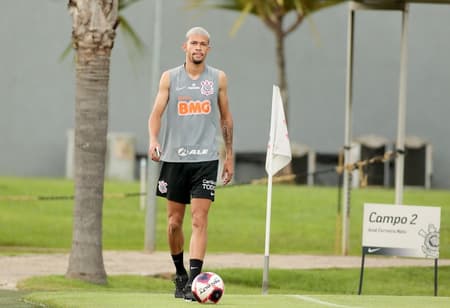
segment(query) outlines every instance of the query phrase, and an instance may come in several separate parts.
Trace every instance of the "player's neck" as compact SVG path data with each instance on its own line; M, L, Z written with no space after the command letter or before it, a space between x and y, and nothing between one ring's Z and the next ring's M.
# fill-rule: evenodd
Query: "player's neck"
M186 61L184 66L185 66L186 73L188 74L190 78L194 80L198 78L203 72L205 69L205 63L203 62L199 64L191 63L193 62Z

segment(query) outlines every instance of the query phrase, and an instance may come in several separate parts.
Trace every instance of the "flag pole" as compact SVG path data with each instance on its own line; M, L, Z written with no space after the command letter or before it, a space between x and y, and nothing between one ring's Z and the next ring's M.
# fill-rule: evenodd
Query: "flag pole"
M272 188L272 176L270 173L268 176L267 203L266 216L266 224L265 243L264 266L263 272L262 293L264 295L268 294L269 280L269 258L270 236L271 213Z
M283 105L279 88L275 85L273 86L272 107L269 140L267 149L266 164L265 168L268 175L267 204L266 219L265 250L262 289L262 293L267 295L269 284L269 256L270 236L271 214L272 190L272 177L275 174L289 163L292 157L286 122L284 114Z

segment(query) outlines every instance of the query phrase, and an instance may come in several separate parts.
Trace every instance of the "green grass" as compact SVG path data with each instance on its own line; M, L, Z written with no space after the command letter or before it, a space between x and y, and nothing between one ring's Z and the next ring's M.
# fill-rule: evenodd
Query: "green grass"
M73 181L56 179L0 177L0 253L17 253L29 251L38 251L43 248L53 251L69 251L71 244L73 200L44 201L14 201L1 199L1 196L18 195L45 196L58 196L73 195ZM273 189L271 235L271 253L336 254L339 250L336 245L336 219L338 190L334 187L316 187L281 185L275 185ZM217 189L217 200L210 211L208 252L234 252L263 253L264 247L267 187L263 185L244 185ZM104 203L103 238L104 250L142 250L144 246L145 211L139 210L139 198L106 198ZM404 204L441 206L440 258L450 258L450 225L444 222L450 221L450 191L406 189L404 195ZM363 204L367 202L384 203L393 203L395 192L391 189L369 188L353 190L351 198L350 255L359 255L361 244L361 228ZM158 198L156 248L160 251L167 251L165 204L163 199ZM133 193L139 191L139 182L106 182L105 187L105 194L120 193ZM190 232L190 216L186 214L185 231Z
M448 307L450 303L450 267L440 267L439 297L433 297L433 268L372 268L366 270L362 297L357 295L359 276L359 269L294 270L280 270L274 269L270 271L270 279L269 296L261 296L261 285L262 275L260 270L224 269L208 269L219 273L225 281L225 294L219 305L229 307L247 307L251 306L266 307L325 307L331 304L349 307ZM96 285L76 280L69 280L61 276L35 277L21 282L20 287L33 293L24 296L29 301L46 305L52 307L186 307L191 304L173 298L171 291L173 286L170 280L161 278L123 275L125 276L109 276L107 285Z
M342 294L357 295L360 269L326 269L304 270L291 270L271 269L269 277L269 293L274 294ZM67 279L63 276L55 276L36 277L30 278L20 282L18 286L21 290L34 291L93 291L163 293L168 293L172 291L174 285L168 277L162 278L155 277L126 275L110 276L106 285L97 285L78 280ZM365 270L364 282L362 293L366 295L395 295L410 296L414 295L429 296L434 295L433 272L433 267L403 267L401 268L369 268ZM227 294L261 294L262 270L252 269L207 269L218 273L224 279ZM441 266L439 270L439 284L438 295L450 297L450 266Z
M334 295L306 296L284 295L231 295L225 294L223 298L218 304L218 307L251 307L266 308L281 307L312 308L335 307L355 307L376 308L383 307L388 308L397 307L420 308L426 307L445 308L450 304L450 298L418 297L367 296L338 296ZM99 308L103 307L107 308L114 307L132 307L136 308L145 307L162 307L167 308L190 307L200 307L193 303L187 303L182 300L170 298L166 294L124 293L97 292L93 293L86 292L82 293L66 292L50 293L34 293L28 296L27 299L44 303L48 307L95 307Z
M27 308L32 306L25 303L22 298L30 292L18 291L14 291L0 290L0 307Z
M439 298L429 297L433 292L433 268L368 268L365 272L363 296L356 296L359 278L359 269L295 270L270 270L270 296L261 296L262 270L246 269L208 269L218 272L226 282L226 294L219 304L232 307L323 307L330 304L357 307L450 307L450 266L439 267ZM0 177L0 254L6 254L68 252L71 244L73 200L31 201L9 200L1 196L21 195L34 196L73 196L73 182L68 180ZM277 185L273 189L271 236L271 253L304 254L337 254L335 238L338 188ZM101 286L57 276L31 278L21 282L18 287L32 294L25 295L28 300L54 307L186 307L187 303L174 300L169 292L172 288L171 280L154 277L130 276L109 276L107 285ZM217 189L217 199L210 213L208 252L230 252L263 253L264 246L267 187L263 185L245 185ZM139 198L106 198L104 204L103 236L104 250L143 250L145 211L139 210ZM395 192L391 189L370 188L351 191L350 255L360 255L362 212L364 202L393 203ZM446 222L450 221L450 191L430 191L405 189L404 204L441 206L440 258L450 258L450 227ZM157 215L157 251L167 251L165 201L158 198ZM104 194L139 192L139 182L106 182ZM185 231L190 232L190 217L186 215ZM285 294L302 294L297 296Z

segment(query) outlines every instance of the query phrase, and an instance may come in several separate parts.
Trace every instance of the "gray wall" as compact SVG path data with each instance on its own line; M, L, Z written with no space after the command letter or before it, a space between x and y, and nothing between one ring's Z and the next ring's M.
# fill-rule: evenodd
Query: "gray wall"
M59 56L70 41L71 19L66 8L66 1L53 1L3 0L0 21L0 37L2 48L0 63L0 175L63 177L65 173L67 131L74 126L74 63L69 59L58 63ZM204 25L212 35L212 49L207 63L225 70L229 79L229 95L235 122L235 151L265 151L268 138L272 84L276 83L276 69L273 34L257 19L250 16L233 39L228 34L237 14L226 11L185 11L182 0L167 0L163 1L162 43L160 72L183 62L184 56L181 47L185 31L193 25ZM337 152L344 142L344 113L347 23L347 5L342 5L319 12L287 38L287 57L290 104L289 133L292 141L308 145L318 152ZM447 136L450 126L448 119L450 112L450 62L447 56L450 52L450 6L434 5L412 5L410 19L406 132L429 141L434 147L434 165L433 187L450 189L450 140ZM377 134L394 141L396 137L401 19L401 12L385 12L363 11L356 14L355 69L353 128L354 135ZM151 58L153 27L153 1L143 1L126 10L124 14L148 46L148 51L140 58L128 52L123 36L120 32L113 51L111 73L109 131L131 133L137 137L137 151L145 153L148 145L147 119L153 101L151 73Z

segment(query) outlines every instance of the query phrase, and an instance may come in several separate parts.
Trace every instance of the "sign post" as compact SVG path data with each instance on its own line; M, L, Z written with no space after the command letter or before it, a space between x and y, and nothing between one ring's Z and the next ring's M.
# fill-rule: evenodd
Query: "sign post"
M362 242L362 259L360 281L358 294L361 294L364 266L365 255L380 255L406 257L427 258L435 260L435 297L437 294L437 261L439 257L440 208L428 206L416 206L377 204L365 203L364 208Z

